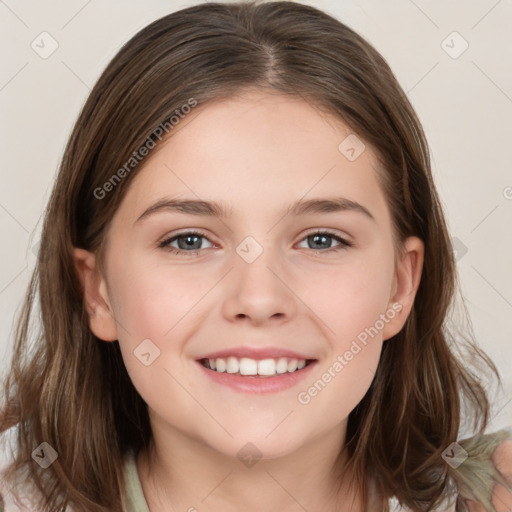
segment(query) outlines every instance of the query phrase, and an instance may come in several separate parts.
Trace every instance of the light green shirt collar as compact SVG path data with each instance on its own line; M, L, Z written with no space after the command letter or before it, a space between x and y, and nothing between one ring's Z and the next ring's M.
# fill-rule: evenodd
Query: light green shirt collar
M138 474L137 469L135 455L133 451L130 451L126 456L124 469L126 489L126 507L125 512L150 512L146 501L144 495Z

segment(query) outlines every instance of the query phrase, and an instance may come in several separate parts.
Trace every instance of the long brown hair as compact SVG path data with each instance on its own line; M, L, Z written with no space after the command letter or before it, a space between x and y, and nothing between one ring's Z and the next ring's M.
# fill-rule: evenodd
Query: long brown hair
M105 343L90 332L82 291L74 266L71 248L80 247L101 255L107 229L140 165L133 165L102 199L98 192L148 140L159 143L154 131L193 99L199 105L229 97L245 88L265 88L302 98L345 122L378 156L384 171L379 177L391 210L397 251L407 236L419 236L425 243L423 274L412 311L402 331L384 343L378 370L367 394L349 416L347 435L348 471L363 497L368 494L367 481L373 479L383 497L396 496L403 505L425 512L447 495L452 474L440 455L467 424L473 432L483 433L489 420L489 400L476 369L487 370L500 381L496 368L468 334L464 343L448 321L458 287L454 256L440 201L432 178L428 144L416 114L385 60L369 43L343 23L313 7L291 2L204 3L169 14L145 27L121 48L94 86L71 133L46 213L38 259L18 321L12 366L5 384L5 399L0 416L0 431L17 425L17 453L11 474L25 470L44 497L47 511L62 511L68 502L76 512L121 511L123 455L148 445L151 433L146 405L130 381L117 342ZM50 467L43 470L31 459L32 450L45 440L59 455ZM453 346L464 346L474 362L473 371L465 367ZM37 322L34 301L39 298L41 326L32 340L31 320Z

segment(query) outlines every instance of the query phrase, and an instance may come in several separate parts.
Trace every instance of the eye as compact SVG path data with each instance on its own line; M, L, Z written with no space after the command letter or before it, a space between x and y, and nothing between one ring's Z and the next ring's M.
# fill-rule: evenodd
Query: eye
M166 239L159 244L159 247L163 248L174 254L179 254L188 253L193 255L197 254L202 247L201 239L209 240L203 233L196 231L186 231L188 232L183 232ZM169 244L176 242L178 243L178 247L173 247ZM194 250L187 250L192 249Z
M202 249L202 239L210 241L204 234L198 231L186 231L172 236L159 243L159 247L164 249L171 253L180 255L184 254L195 255ZM330 253L345 249L354 245L345 239L329 231L317 230L311 233L301 240L311 241L312 245L318 247L306 247L310 249L321 249L314 252ZM338 242L338 246L330 247L330 238ZM170 244L177 243L178 247L174 247Z
M303 240L310 241L313 247L308 247L306 248L318 249L322 250L318 252L333 252L345 249L354 245L345 239L336 234L329 231L316 230L316 231L308 234ZM330 247L330 239L333 239L340 243L339 245L334 247Z

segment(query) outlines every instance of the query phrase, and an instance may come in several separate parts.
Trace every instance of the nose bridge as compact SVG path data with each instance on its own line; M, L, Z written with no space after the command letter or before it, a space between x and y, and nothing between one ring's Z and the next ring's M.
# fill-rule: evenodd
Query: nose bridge
M249 235L237 246L236 251L239 257L236 267L236 272L238 276L239 286L250 285L251 288L260 288L260 292L275 294L279 294L283 284L276 274L284 274L284 267L278 260L278 251L275 247L271 246L272 241L272 237L268 236L257 239L253 236Z
M236 251L239 259L235 265L234 271L231 275L233 280L224 305L226 314L232 318L242 316L251 318L256 321L263 321L274 316L292 316L294 309L294 296L287 284L286 272L277 255L278 251L269 245L273 237L267 236L261 243L253 236L249 235L238 244Z

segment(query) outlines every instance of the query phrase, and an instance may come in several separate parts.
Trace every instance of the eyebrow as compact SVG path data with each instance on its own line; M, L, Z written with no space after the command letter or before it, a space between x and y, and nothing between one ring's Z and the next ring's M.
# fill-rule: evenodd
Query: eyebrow
M231 210L221 202L187 199L164 198L157 201L146 209L138 218L135 223L155 214L161 212L173 212L197 216L208 216L220 218L227 218L231 216ZM309 214L335 213L340 212L351 211L360 213L375 222L375 218L366 207L357 202L341 197L334 198L323 198L304 200L299 200L292 204L287 210L285 215L299 216Z

